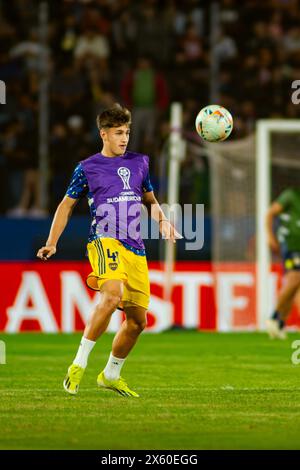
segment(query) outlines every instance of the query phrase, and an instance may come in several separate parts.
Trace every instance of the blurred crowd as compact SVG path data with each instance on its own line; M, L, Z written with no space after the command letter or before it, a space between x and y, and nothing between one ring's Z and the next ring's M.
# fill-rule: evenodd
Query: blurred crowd
M210 103L210 68L212 59L220 65L217 77L218 101L232 112L236 124L232 138L240 138L252 132L258 117L299 117L300 107L291 103L291 82L300 78L300 0L220 0L220 23L215 45L212 49L210 43L211 22L210 11L211 2L204 0L49 0L49 21L46 44L42 44L39 37L38 4L37 0L0 0L0 79L6 83L6 105L0 105L0 212L13 216L41 216L45 213L41 206L39 184L43 181L47 182L50 198L49 210L53 211L65 192L66 187L77 162L98 151L100 146L95 120L97 114L116 101L132 109L133 121L130 149L151 155L151 175L154 188L159 191L165 180L160 164L161 149L169 132L169 106L172 101L182 101L184 112L184 130L187 138L197 141L194 129L194 119L200 108ZM205 158L192 159L188 156L182 168L181 202L208 202L208 168ZM39 86L43 75L49 78L49 174L40 179L38 167ZM41 56L47 57L46 71Z

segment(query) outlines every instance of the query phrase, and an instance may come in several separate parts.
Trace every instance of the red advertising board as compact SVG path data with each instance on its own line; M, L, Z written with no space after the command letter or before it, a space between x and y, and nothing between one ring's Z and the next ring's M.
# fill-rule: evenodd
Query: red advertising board
M173 288L171 301L164 300L164 272L160 263L150 262L149 267L151 286L151 299L149 309L147 330L155 332L170 328L174 324L182 327L209 330L229 331L258 329L259 322L256 313L255 269L253 264L245 263L212 265L208 263L196 262L177 262L173 278ZM100 295L86 287L85 279L91 268L87 262L60 262L52 261L47 263L37 262L0 262L0 277L2 294L0 298L0 331L11 332L29 331L62 332L81 331ZM273 306L281 280L281 268L275 264L270 275L270 289ZM109 331L116 331L123 320L123 314L116 310L109 327ZM297 306L294 306L289 322L289 327L299 327L300 323Z

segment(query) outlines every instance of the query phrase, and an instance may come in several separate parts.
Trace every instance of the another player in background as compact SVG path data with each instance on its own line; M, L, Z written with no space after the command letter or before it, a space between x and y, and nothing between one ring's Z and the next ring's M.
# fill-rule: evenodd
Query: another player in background
M143 203L152 217L159 223L160 231L164 238L174 241L178 238L183 238L176 231L161 209L154 195L149 176L149 159L146 155L126 151L129 139L131 116L129 110L118 105L101 112L96 119L103 145L101 152L81 161L75 169L72 180L64 198L57 208L46 245L38 251L37 256L45 261L55 254L57 243L69 219L76 204L80 198L87 196L92 218L90 234L87 247L88 254L93 272L87 277L87 285L92 289L101 291L100 303L95 307L85 328L77 354L72 364L69 368L63 384L66 391L73 395L77 393L86 367L89 355L97 340L107 328L113 313L122 302L126 318L113 341L111 354L105 368L97 377L98 386L114 390L125 396L139 397L138 394L130 389L120 374L124 362L146 325L146 315L150 294L148 270L144 244L140 235L140 215Z
M285 324L290 312L298 290L300 286L300 189L288 188L281 193L277 199L273 202L268 211L266 216L268 243L271 249L276 253L280 252L283 260L284 268L284 275L282 288L279 294L275 310L270 319L266 321L267 332L271 338L286 339L286 334L284 330ZM274 233L274 218L278 218L279 222L277 233Z

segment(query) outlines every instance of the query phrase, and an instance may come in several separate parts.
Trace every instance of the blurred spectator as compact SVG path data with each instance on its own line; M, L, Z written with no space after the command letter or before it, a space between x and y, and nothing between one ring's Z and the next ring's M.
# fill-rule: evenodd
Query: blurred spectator
M68 133L66 122L56 122L51 129L50 152L51 185L50 186L52 196L51 203L51 209L54 210L63 197L65 192L66 185L68 184L72 168L69 162Z
M73 53L74 50L77 42L78 34L78 28L76 22L76 18L72 15L68 15L64 20L62 36L61 35L60 45L61 49L66 53Z
M122 97L125 104L132 109L132 134L130 140L130 146L133 150L142 149L149 146L152 148L155 138L156 123L159 111L164 111L168 104L168 94L166 81L162 74L157 72L154 68L151 61L148 57L140 57L137 61L135 69L127 74L122 83Z
M84 12L82 16L81 24L85 30L92 30L99 33L104 36L108 35L111 29L111 24L109 20L109 11L106 7L104 3L107 3L102 1L103 5L101 6L96 4L96 2L91 2L91 5L84 9Z
M134 46L134 42L136 38L137 32L137 22L130 11L125 10L121 12L119 17L114 20L112 27L112 36L116 50L118 55L123 54L130 48ZM125 61L128 57L124 57Z
M51 130L50 153L51 185L50 185L52 197L51 204L51 208L53 211L64 196L68 184L71 176L78 163L91 153L91 137L87 131L83 118L79 115L72 115L65 121L58 121L54 123Z
M237 47L235 42L233 38L225 34L226 33L222 30L221 30L218 38L217 43L213 50L213 54L215 55L215 59L219 61L220 63L225 62L228 60L235 58L237 54Z
M167 17L158 12L154 5L149 2L141 3L139 10L137 26L136 44L135 44L138 56L149 56L155 58L159 64L168 62L172 48L172 36L170 28L170 24Z
M269 50L274 50L275 44L273 37L271 37L267 22L258 21L254 23L250 41L249 42L249 48L251 51L260 49L265 48Z
M30 70L34 70L38 71L40 67L41 54L50 52L48 48L40 44L38 36L36 29L33 28L30 32L28 40L24 40L17 44L10 50L10 54L11 58L15 58L22 57L25 59L26 68L30 71Z
M194 24L188 24L186 31L181 40L181 49L184 55L186 61L190 65L201 59L203 55L203 46L196 27Z
M300 27L297 25L290 29L289 33L286 36L283 41L283 46L288 53L291 53L300 51Z
M76 63L79 69L83 67L93 67L106 68L108 64L108 60L110 52L110 48L109 43L107 39L104 35L98 33L96 29L87 29L83 35L79 36L76 46L74 50L74 56L76 60Z
M63 119L74 113L79 113L85 110L84 101L86 94L86 89L87 89L84 75L77 72L72 64L67 63L63 65L60 72L58 72L57 76L53 77L51 89L53 104L54 106L53 113Z
M44 215L40 205L39 196L39 181L37 151L37 137L36 132L27 130L24 123L21 120L17 120L10 123L7 127L3 144L3 155L6 160L9 176L9 192L10 208L7 215L16 216L24 216L28 215L35 216L39 216Z
M83 160L89 153L90 149L91 137L87 131L85 123L83 118L79 115L74 115L69 117L67 121L68 148L68 154L66 160L66 169L69 171L73 170L80 160Z

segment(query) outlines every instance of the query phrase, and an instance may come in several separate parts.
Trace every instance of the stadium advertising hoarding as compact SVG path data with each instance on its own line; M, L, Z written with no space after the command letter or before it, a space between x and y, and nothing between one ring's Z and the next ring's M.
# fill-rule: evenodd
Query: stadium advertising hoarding
M174 277L174 285L171 303L163 300L164 284L164 274L159 263L149 262L149 269L151 288L151 300L149 310L147 332L157 332L165 330L175 325L182 327L216 331L255 330L259 324L256 314L255 270L253 264L243 263L213 265L201 262L177 262ZM87 262L49 262L44 264L35 262L12 262L0 264L0 275L3 294L0 299L0 331L13 333L23 331L64 332L81 331L94 305L98 302L100 293L89 290L84 282L91 269ZM273 304L281 281L281 267L274 264L270 278L269 287ZM108 331L116 332L123 319L123 313L117 310L112 318ZM296 305L289 320L289 327L300 327L300 322Z

